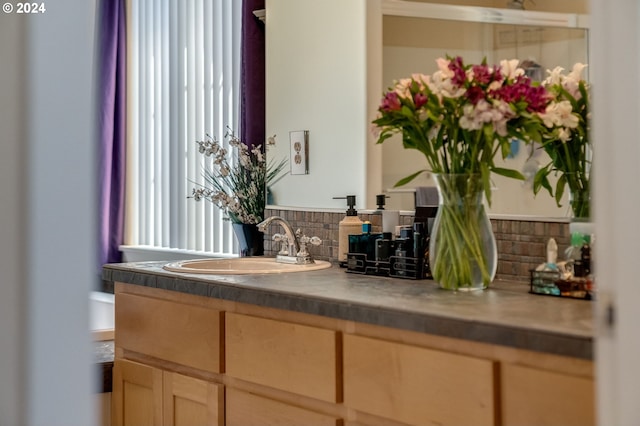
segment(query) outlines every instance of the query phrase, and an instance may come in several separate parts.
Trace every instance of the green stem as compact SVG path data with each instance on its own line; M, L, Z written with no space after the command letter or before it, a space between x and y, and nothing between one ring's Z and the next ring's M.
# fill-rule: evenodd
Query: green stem
M475 288L479 284L474 282L480 276L483 287L487 287L493 277L485 250L481 222L484 216L484 207L481 202L481 195L482 188L480 177L476 175L440 175L436 179L440 188L442 200L434 233L434 244L431 248L436 250L432 255L433 264L431 265L434 277L443 288L455 290L461 288Z

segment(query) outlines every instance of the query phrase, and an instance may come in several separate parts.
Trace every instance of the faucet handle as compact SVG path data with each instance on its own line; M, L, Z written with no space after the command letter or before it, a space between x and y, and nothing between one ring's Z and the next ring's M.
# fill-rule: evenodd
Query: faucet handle
M304 257L311 256L307 250L307 244L309 244L317 246L321 244L322 240L317 236L309 237L303 234L299 239L300 246L300 250L298 254L299 257Z
M319 246L322 242L322 241L319 237L315 236L312 236L309 241L312 245L317 246Z
M289 255L289 243L288 238L286 235L278 234L280 233L276 233L272 236L272 240L276 242L280 242L281 243L281 247L279 253L278 251L278 255L285 255L285 256Z

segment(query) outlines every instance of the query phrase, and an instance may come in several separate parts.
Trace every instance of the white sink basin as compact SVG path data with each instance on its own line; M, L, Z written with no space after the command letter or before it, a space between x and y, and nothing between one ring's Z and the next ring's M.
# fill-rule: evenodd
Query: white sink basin
M325 269L331 266L330 262L316 260L314 264L301 265L280 263L276 262L274 258L249 257L225 259L227 258L211 259L189 260L170 263L164 266L164 269L174 272L205 274L226 274L230 275L243 274L268 274L281 273L302 272Z

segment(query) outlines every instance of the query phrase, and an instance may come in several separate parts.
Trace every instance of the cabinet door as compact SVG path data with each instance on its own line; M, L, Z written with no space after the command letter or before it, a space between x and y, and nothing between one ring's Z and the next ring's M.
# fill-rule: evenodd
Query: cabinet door
M515 365L504 364L501 369L503 422L505 426L515 425L522 426L552 426L556 425L571 426L584 426L595 425L594 399L595 391L593 380L588 378L572 376Z
M190 426L194 425L209 426L222 426L224 421L224 391L222 385L217 384L171 372L164 372L163 379L164 407L163 405L164 426Z
M226 389L226 426L263 426L267 425L290 426L310 425L319 426L336 426L341 424L341 420L331 416L315 412L278 401L230 388Z
M113 411L113 426L157 426L162 424L162 371L156 368L130 361L116 359L114 363L113 391L112 395Z

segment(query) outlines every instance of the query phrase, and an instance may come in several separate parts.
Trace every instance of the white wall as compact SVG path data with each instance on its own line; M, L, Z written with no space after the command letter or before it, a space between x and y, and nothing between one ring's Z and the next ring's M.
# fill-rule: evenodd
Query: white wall
M592 0L592 36L593 126L594 154L598 161L594 165L596 237L595 255L598 290L595 323L597 334L596 340L598 425L640 425L640 409L637 404L640 391L640 339L638 329L638 302L640 298L640 286L638 282L638 243L640 236L638 217L640 210L640 191L637 186L640 181L640 145L638 141L640 133L640 82L637 77L640 72L640 6L636 0L615 1ZM610 306L614 309L615 322L612 327L607 325L607 310Z
M95 185L93 147L91 85L92 78L94 2L60 1L45 3L47 11L40 15L0 14L0 197L0 270L2 274L0 289L0 423L8 425L91 425L93 418L94 367L89 334L88 293L97 276L94 233Z
M308 207L346 207L345 200L332 200L333 196L356 195L360 206L364 205L367 184L365 176L370 115L367 110L367 0L268 0L266 6L266 79L267 101L266 105L267 135L276 135L277 146L268 153L278 159L284 156L289 159L289 131L310 130L310 162L308 175L289 175L274 187L277 204Z

